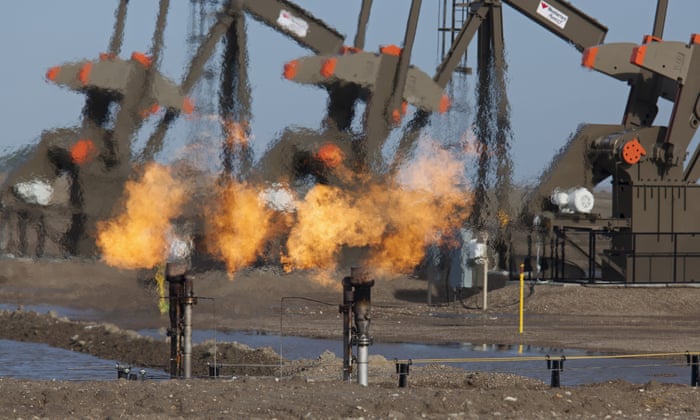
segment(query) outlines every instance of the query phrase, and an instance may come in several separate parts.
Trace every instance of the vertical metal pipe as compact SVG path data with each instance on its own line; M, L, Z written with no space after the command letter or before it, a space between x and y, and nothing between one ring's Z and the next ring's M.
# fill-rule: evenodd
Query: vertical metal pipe
M441 62L444 59L446 51L445 52L446 46L446 34L447 22L446 24L447 18L446 12L447 4L447 0L442 0L442 4L441 17L442 15L440 28L442 29L441 34L441 51L440 58ZM453 32L454 28L450 28L451 35ZM439 13L440 15L440 10Z
M690 356L691 371L691 386L696 387L700 384L700 366L699 368L700 360L700 356L696 354Z
M182 285L181 278L177 276L173 276L169 266L166 266L166 280L169 284L169 310L170 326L167 332L168 337L170 337L171 350L170 353L170 378L176 378L181 376L181 338L179 326L179 322L181 317L181 307Z
M188 265L183 263L174 263L168 262L165 270L166 280L169 284L169 303L170 327L167 333L171 340L170 374L172 378L180 377L191 378L192 331L192 305L196 304L196 299L193 292L193 277L187 274Z
M408 363L396 363L396 370L399 377L399 387L402 388L406 387L408 384L409 367L411 363L411 360L409 360Z
M358 373L357 377L358 383L362 386L368 386L368 344L364 344L360 343L358 346Z
M560 386L560 361L556 360L552 360L551 379L551 387L554 388L559 388Z
M677 276L678 254L678 233L671 233L674 248L673 252L672 271L672 275L673 283L676 283L678 281ZM685 277L681 280L685 281Z
M369 334L369 328L371 320L371 288L374 284L374 280L370 279L368 271L359 267L353 267L351 270L351 283L354 287L353 300L353 308L355 325L356 341L358 347L357 352L358 375L357 377L358 383L362 386L368 386L368 348L372 343L372 338Z
M558 360L554 359L550 359L549 355L546 356L547 367L551 372L551 379L550 386L553 388L560 388L560 375L564 368L564 362L567 358L565 356L561 356Z
M666 14L667 14L668 0L658 0L655 15L652 34L654 37L663 38L663 34L664 30Z
M637 255L636 250L636 245L638 234L637 232L631 232L633 245L631 255L632 253L632 282L636 282L636 259ZM626 253L625 258L628 259L629 253ZM626 281L630 281L627 278Z
M340 310L343 314L343 381L350 381L352 373L352 319L350 315L353 302L353 294L351 281L351 277L345 277L342 282L343 288L343 302L340 306Z
M453 0L452 3L451 23L450 38L451 44L451 48L454 44L455 36L456 16L455 18L456 12L456 8L457 8L456 4L456 0Z
M157 67L160 61L160 56L163 44L164 33L166 26L166 22L169 5L169 0L161 0L159 3L159 11L157 16L156 25L153 36L153 43L151 49L151 54L153 62L152 68Z
M483 268L483 309L485 312L488 308L488 258L484 257Z
M183 329L184 335L183 358L183 362L184 378L188 379L191 378L191 374L192 370L191 368L192 342L192 305L186 303L184 313L184 325Z
M565 273L566 253L565 249L566 241L566 230L562 229L561 248L561 279L565 279Z
M589 240L588 261L589 265L588 272L588 281L592 283L594 279L595 273L595 232L590 230L589 235Z
M193 290L193 277L187 273L184 277L184 310L183 333L184 338L183 351L183 363L184 377L187 379L191 378L192 372L192 308L196 301Z
M109 53L117 57L120 53L123 40L124 29L127 10L128 0L121 0L119 4L118 8L115 13L115 22L113 35L112 35L108 49Z
M550 249L550 259L549 270L550 274L549 279L554 279L554 266L556 265L555 260L555 253L554 251L555 247L555 243L553 238L551 238L549 243Z
M522 334L523 332L523 315L524 293L524 264L520 264L519 285L520 285L519 290L519 333Z
M358 19L357 30L354 41L354 47L363 50L365 47L365 41L366 29L370 14L372 4L372 0L363 0L360 13Z

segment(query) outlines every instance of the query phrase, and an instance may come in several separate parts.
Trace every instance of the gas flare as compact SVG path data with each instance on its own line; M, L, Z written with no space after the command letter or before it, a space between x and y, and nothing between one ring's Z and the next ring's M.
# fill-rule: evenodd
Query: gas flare
M103 260L109 265L126 269L151 268L164 261L167 257L169 246L168 239L171 228L171 220L179 215L180 209L185 199L185 190L181 182L175 180L167 167L154 163L146 165L142 178L136 181L128 181L125 185L124 211L115 218L97 223L97 244L101 250Z
M206 241L207 249L212 255L222 258L225 263L230 279L236 271L249 265L261 254L270 233L273 212L265 206L261 200L259 190L247 184L231 182L226 186L221 188L217 195L218 201L207 210L207 218L208 224Z
M356 249L361 256L351 263L368 264L379 274L401 273L410 270L421 262L427 245L441 240L463 224L469 214L471 194L467 191L463 164L442 149L423 151L418 158L390 178L380 182L358 177L351 188L317 184L301 200L281 184L264 188L248 183L229 182L213 191L214 202L204 206L206 251L225 263L229 276L255 262L283 229L288 233L281 261L287 271L298 269L317 269L327 272L335 270L346 247ZM108 264L125 268L151 268L166 260L172 234L171 220L179 215L186 194L181 183L174 180L167 168L156 164L146 166L142 179L126 184L125 212L114 219L99 224L98 243Z
M286 270L316 268L334 270L343 247L368 247L368 261L361 261L384 273L406 272L416 266L424 256L426 246L448 235L468 219L472 196L466 189L467 184L462 163L452 157L445 150L437 149L426 153L398 173L396 179L381 183L374 183L353 189L343 189L326 185L315 185L296 207L297 217L287 242L287 255L282 259Z
M334 269L338 255L342 246L359 247L369 245L375 246L380 243L384 228L384 221L381 215L381 209L374 207L377 203L357 193L326 185L316 185L307 194L304 200L297 204L297 218L287 242L288 254L282 259L286 270L315 268Z
M224 121L224 128L226 135L225 143L228 147L232 147L235 145L246 145L249 143L248 126L248 122L237 122L229 120Z
M390 273L405 272L415 267L423 258L428 244L449 240L453 231L463 225L469 216L472 197L468 190L463 163L441 148L432 147L420 153L418 158L399 172L394 186L388 187L382 198L386 202L380 206L387 209L385 213L387 229L380 246L371 254L369 264L376 271Z

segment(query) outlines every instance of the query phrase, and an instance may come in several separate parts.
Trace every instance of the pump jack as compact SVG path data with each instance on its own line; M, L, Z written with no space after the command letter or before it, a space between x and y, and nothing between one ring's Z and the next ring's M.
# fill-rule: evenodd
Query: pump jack
M285 74L290 80L323 86L330 94L326 132L308 135L312 130L279 141L252 171L271 181L309 173L323 177L324 170L298 163L318 160L313 139L327 139L354 159L356 167L382 174L378 151L401 114L404 101L419 108L406 130L389 170L394 171L409 154L421 128L428 124L429 112L444 110L448 103L442 93L475 34L479 31L479 68L504 66L501 9L504 2L584 53L582 65L630 84L630 93L621 125L583 125L544 175L524 211L542 221L533 234L553 232L553 267L564 263L564 244L571 244L566 232L581 231L607 237L612 245L600 254L589 244L589 280L600 269L605 280L632 282L698 282L700 223L695 215L700 203L698 186L700 149L694 151L685 169L682 164L700 120L700 61L698 47L700 36L692 34L689 43L662 41L667 0L658 0L653 33L639 45L628 43L602 44L608 29L562 0L487 0L468 2L470 12L447 55L432 78L409 64L421 0L412 0L403 49L385 49L380 55L362 51L371 0L363 0L354 47L344 47L342 35L287 0L239 0L226 3L193 57L180 83L171 81L157 71L169 1L161 0L150 54L133 54L130 60L119 59L127 1L121 0L108 52L96 60L87 60L55 68L46 73L49 80L86 94L82 126L46 132L28 162L8 177L2 199L4 211L22 213L24 218L42 218L42 197L35 194L23 203L19 198L26 189L29 175L37 175L48 185L67 172L72 180L69 210L72 224L64 240L69 254L93 255L95 251L90 237L95 221L108 215L132 169L131 138L157 104L167 109L135 163L151 160L162 147L166 131L178 114L192 110L187 97L222 36L240 43L234 23L244 12L279 31L317 54L290 63ZM613 208L608 218L552 203L552 192L582 187L590 188L611 177ZM358 136L349 130L354 102L367 100L364 133ZM673 102L673 110L668 126L653 126L659 97ZM497 149L505 140L502 133L491 133ZM507 111L507 102L500 102L496 113ZM370 66L371 72L357 72L363 66ZM114 114L112 104L120 105ZM553 278L562 279L555 270Z
M630 43L615 43L590 46L583 52L582 65L628 83L630 87L626 109L620 125L586 125L580 128L545 176L533 195L532 205L547 204L546 198L553 187L568 188L576 185L591 188L610 177L612 186L612 214L606 218L585 214L552 214L551 223L562 249L568 231L581 230L592 234L603 233L610 238L611 246L596 260L595 247L591 247L589 277L592 281L596 266L600 266L604 280L634 283L667 282L700 282L700 222L697 215L700 210L700 187L697 183L699 175L696 164L700 151L697 147L684 169L684 160L700 119L700 35L692 34L688 43L662 40L668 0L658 0L652 35L645 36L642 45ZM673 108L668 126L653 126L659 97L671 101Z
M450 80L451 76L462 64L464 55L474 36L478 35L477 52L477 117L474 121L479 153L474 205L470 219L471 226L478 230L484 230L488 220L497 219L496 232L490 232L491 241L497 253L496 267L504 269L513 264L510 246L511 238L511 221L515 219L514 210L509 202L512 195L511 178L512 166L508 152L510 137L509 107L506 89L502 8L505 3L581 51L585 48L602 42L607 32L607 28L566 2L558 1L545 2L526 0L488 0L459 3L453 0L453 15L457 7L468 9L467 17L460 29L445 27L439 29L451 32L452 42L433 78L439 86L444 88ZM397 163L410 154L420 131L429 122L427 114L417 114L402 139L397 152ZM489 201L489 169L495 165L495 204Z
M60 245L62 254L92 256L97 252L94 242L96 221L109 217L122 192L124 183L132 174L132 165L149 161L161 150L166 133L174 120L182 113L191 113L194 105L187 96L201 76L206 63L215 50L218 43L245 9L261 20L273 24L283 10L294 14L312 29L311 36L301 37L277 24L280 30L304 46L319 52L335 51L343 44L341 35L291 2L281 0L227 1L192 58L179 84L157 71L170 0L160 0L152 47L148 54L133 53L130 60L119 59L129 0L119 0L114 29L107 53L100 54L99 60L84 60L51 68L46 74L47 80L87 95L81 126L55 130L43 133L39 144L24 163L8 176L4 186L2 200L5 217L5 236L14 236L14 213L19 219L19 231L16 245L9 244L14 238L4 240L4 247L20 254L43 255L46 236L52 237ZM69 213L69 229L64 233L46 234L43 215L54 210L48 207L56 182L66 174L70 182L70 201L60 209ZM132 159L132 139L145 120L162 106L165 113L136 159ZM29 249L27 233L29 223L37 225L36 249Z
M99 60L85 60L52 68L47 74L48 80L86 95L82 126L44 133L40 142L27 161L7 178L3 193L4 214L21 214L39 226L35 250L29 250L26 238L19 238L19 254L42 254L46 235L43 223L46 205L58 179L67 174L70 179L71 197L67 211L71 217L70 228L58 238L63 251L70 255L95 256L94 238L97 221L109 217L135 164L151 161L162 148L167 131L179 114L193 111L193 104L187 97L202 74L205 65L223 36L227 43L227 60L220 101L222 112L233 114L233 105L226 92L237 91L245 103L245 90L237 88L246 82L246 62L239 57L246 41L241 31L243 14L248 14L317 54L327 57L339 55L338 61L374 65L376 73L366 86L343 77L343 64L339 65L337 73L322 83L330 94L326 132L314 135L312 130L292 134L291 140L283 138L265 154L257 168L249 168L244 163L241 176L261 177L270 182L307 175L309 170L325 182L323 165L299 165L298 161L318 161L313 138L322 138L345 152L356 168L369 168L390 128L387 121L393 121L404 100L431 111L446 106L440 90L425 74L410 66L410 53L420 8L421 0L413 0L403 50L391 49L380 55L361 52L372 0L363 0L354 47L344 47L344 36L302 8L287 0L245 0L225 1L214 23L202 40L179 83L170 80L158 71L169 1L161 0L150 54L134 53L129 61L119 58L125 23L128 0L120 0L108 52L100 55ZM164 113L144 147L132 160L132 138L143 123L158 107L166 108ZM360 138L349 131L355 100L369 98L366 135ZM224 171L232 172L231 162L235 153L246 154L246 150L227 150L224 144ZM24 229L20 227L19 236L26 236L26 220ZM305 72L303 64L297 73L301 77ZM222 115L224 122L231 116Z
M484 64L482 35L490 43L493 63L496 68L503 65L500 11L501 3L507 4L583 52L582 65L628 83L630 91L622 123L618 125L589 124L581 127L564 149L555 159L527 200L523 215L537 222L533 229L533 236L546 243L542 237L551 234L552 279L565 280L565 243L588 258L588 280L635 282L698 282L700 263L700 223L696 215L700 205L700 188L697 184L700 173L696 163L700 156L700 149L695 150L684 169L683 162L700 120L700 53L697 46L700 36L692 33L689 43L663 41L662 37L668 1L658 0L652 34L644 38L642 45L627 43L603 44L606 28L564 1L510 0L469 1L470 13L438 71L444 75L457 67L473 36L479 31L479 72ZM590 214L593 197L589 190L610 177L612 186L612 214L607 217ZM674 102L673 111L668 126L653 126L659 97ZM582 187L588 189L584 194L570 199L586 201L583 206L558 200L562 191L578 190ZM567 237L573 231L589 233L588 251ZM596 248L595 237L600 235L610 240L610 247L599 254ZM411 140L409 136L405 146L410 148Z

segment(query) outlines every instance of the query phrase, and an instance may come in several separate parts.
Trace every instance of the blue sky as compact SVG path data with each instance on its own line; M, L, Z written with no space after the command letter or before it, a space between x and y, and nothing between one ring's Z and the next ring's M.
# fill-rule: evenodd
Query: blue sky
M3 133L0 143L0 152L6 152L37 140L42 130L78 124L84 97L46 82L43 77L49 67L86 58L92 59L107 48L112 32L117 1L71 0L54 1L24 0L6 3L0 18L0 50L3 55L0 77L2 96L0 111ZM580 53L509 7L504 5L504 26L508 65L508 92L514 136L512 147L515 181L532 181L547 165L575 128L582 123L620 123L628 92L626 84L580 67ZM287 82L280 76L284 63L310 53L283 36L250 19L248 24L251 83L253 91L253 138L258 155L286 126L317 128L325 111L326 94L322 89ZM606 42L638 42L651 30L656 2L652 0L579 0L571 2L608 27ZM170 9L161 69L166 76L179 81L190 56L186 40L189 21L190 1L172 0ZM375 0L369 24L365 49L372 51L385 44L401 44L410 0ZM438 63L438 5L443 0L423 0L412 63L432 75ZM157 1L130 1L122 57L128 57L132 51L149 51L157 9ZM299 4L346 35L346 44L352 44L361 0L297 0ZM670 3L664 39L687 42L691 33L700 33L700 0L674 0ZM166 160L175 155L190 139L192 122L181 118L166 140L168 145L160 158ZM657 124L666 126L670 113L670 104L662 100ZM464 95L473 105L474 77L470 76L463 85ZM435 126L448 123L447 116L434 119ZM473 114L463 113L467 124L473 122ZM461 120L462 115L450 116L449 121Z

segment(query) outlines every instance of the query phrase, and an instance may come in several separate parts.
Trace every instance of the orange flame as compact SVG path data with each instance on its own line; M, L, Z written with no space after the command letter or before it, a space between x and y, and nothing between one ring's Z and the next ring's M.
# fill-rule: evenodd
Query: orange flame
M349 191L326 185L316 185L307 194L304 201L297 204L297 219L287 242L288 255L283 258L285 270L317 268L334 269L339 252L344 245L355 247L379 244L383 232L381 211L373 207L375 203Z
M231 182L212 191L216 201L205 207L205 242L207 252L223 261L231 279L237 271L254 263L282 227L289 232L281 258L286 270L305 269L335 270L346 247L358 249L363 255L356 263L369 265L378 275L406 272L421 262L428 245L449 236L467 220L472 198L467 186L463 164L444 150L437 149L421 153L421 157L399 171L394 178L384 182L373 181L358 177L352 189L316 184L302 200L291 194L283 194L278 184L268 192L268 201L273 200L280 207L277 212L265 205L265 191L251 184ZM172 219L180 214L179 208L185 203L185 191L181 182L174 179L168 169L158 164L145 166L142 178L125 184L125 212L111 220L98 223L98 243L107 264L125 268L151 268L167 259ZM333 283L326 278L323 284Z
M241 122L241 123L233 121L227 119L224 123L224 128L226 135L226 142L227 146L231 147L238 144L245 145L249 144L249 137L247 133L248 129L248 124L245 122Z
M128 269L151 268L164 261L167 257L169 245L168 236L171 229L170 221L179 214L179 209L185 200L185 190L181 182L174 180L168 168L155 163L145 166L142 178L137 181L128 181L125 186L125 211L111 220L98 222L97 244L102 251L102 258L109 265Z
M376 272L393 273L405 272L419 264L425 253L426 246L439 240L443 234L448 234L462 225L468 217L472 196L466 189L463 164L449 155L447 151L437 150L418 160L401 171L395 181L371 184L364 188L352 190L345 190L325 185L317 185L310 190L304 201L297 204L297 218L287 242L287 255L282 259L286 270L315 268L334 269L343 246L368 248L368 261L362 261L371 265Z
M380 246L371 254L369 264L377 272L396 273L411 270L424 258L427 245L449 238L452 232L464 224L469 215L472 196L466 189L463 164L444 150L436 149L422 156L410 165L402 169L397 178L397 186L388 189L383 207L389 209L386 213L387 231Z
M259 191L246 184L231 183L219 191L217 195L219 201L209 208L207 216L208 221L206 242L207 250L214 255L224 260L230 279L235 272L253 263L262 250L269 235L273 212L264 206L259 197Z

